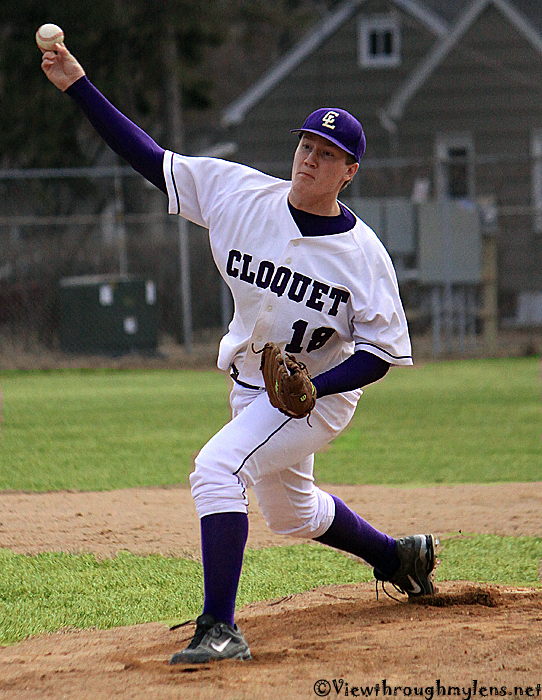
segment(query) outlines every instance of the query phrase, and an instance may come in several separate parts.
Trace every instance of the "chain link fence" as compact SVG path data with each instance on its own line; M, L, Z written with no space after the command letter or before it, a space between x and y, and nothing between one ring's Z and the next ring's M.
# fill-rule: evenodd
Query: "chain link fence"
M88 317L88 333L92 333L100 308L105 312L114 302L107 299L108 289L140 281L147 283L148 299L152 306L158 341L166 334L174 342L185 346L219 332L230 321L231 305L212 259L206 231L167 214L167 203L163 194L150 186L130 168L113 167L80 169L0 171L0 353L4 355L41 349L62 350L66 333L66 290L96 285L97 308ZM124 343L123 350L150 352L150 346L138 347L133 315L128 308L120 323L126 325L125 332L133 336L134 344ZM105 341L103 351L113 352Z

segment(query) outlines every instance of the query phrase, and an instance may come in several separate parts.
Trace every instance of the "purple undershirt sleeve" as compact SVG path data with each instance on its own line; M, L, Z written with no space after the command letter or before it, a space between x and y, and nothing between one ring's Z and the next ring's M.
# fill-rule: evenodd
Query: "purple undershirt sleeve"
M112 150L127 161L131 167L165 193L167 193L163 170L163 156L165 151L146 133L115 108L87 78L83 76L70 86L65 92L76 102L97 132Z
M349 391L365 386L378 380L385 376L390 366L389 364L375 355L364 351L358 351L339 365L313 378L312 381L317 391L318 397Z

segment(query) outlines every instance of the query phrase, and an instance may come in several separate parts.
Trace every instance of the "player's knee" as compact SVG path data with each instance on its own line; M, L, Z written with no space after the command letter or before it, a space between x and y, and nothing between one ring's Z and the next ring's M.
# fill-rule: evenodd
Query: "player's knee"
M290 521L288 522L276 522L272 521L268 521L268 525L275 534L307 539L312 539L318 535L313 534L316 529L314 525L313 521L303 522L299 521L295 522Z
M291 498L278 504L274 498L267 500L264 494L259 494L258 503L269 528L276 534L308 539L313 539L324 533L329 527L332 521L334 513L334 504L330 495L315 487L311 495L296 502Z
M224 457L213 445L208 443L199 452L196 456L194 462L194 470L189 477L193 495L195 490L201 489L207 487L211 488L213 484L218 485L225 483L227 480L228 471L228 466Z
M245 512L248 501L245 487L238 477L227 470L218 461L207 461L204 456L200 458L201 452L195 460L195 468L189 478L192 496L194 500L199 517L218 512Z
M301 538L311 539L318 535L313 534L320 529L320 515L314 507L309 506L286 514L280 511L263 512L265 518L268 526L275 534L284 535Z
M190 474L189 478L192 496L196 502L203 496L212 494L216 497L220 492L226 483L225 473L215 461L205 459L201 452L196 458L194 471Z

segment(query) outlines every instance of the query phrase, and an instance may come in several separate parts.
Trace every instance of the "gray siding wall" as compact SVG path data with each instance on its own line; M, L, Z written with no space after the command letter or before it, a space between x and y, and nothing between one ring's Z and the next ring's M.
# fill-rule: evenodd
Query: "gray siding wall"
M435 36L408 15L401 13L403 62L398 68L364 69L358 64L358 17L391 12L390 3L379 0L372 0L363 4L358 15L343 26L267 95L265 99L252 109L242 124L233 131L232 136L240 146L236 159L281 177L289 177L291 159L298 139L288 131L301 125L309 113L322 106L337 106L347 109L360 119L368 136L367 156L388 155L388 140L376 114L389 95L398 87L415 65L434 43Z
M494 165L477 165L476 170L476 196L494 195L499 206L529 205L531 201L530 137L532 129L542 126L542 57L492 4L484 12L408 106L399 125L400 136L398 140L401 155L415 155L413 144L422 142L429 156L433 136L436 131L449 132L467 131L472 134L476 156L499 156ZM500 216L499 247L499 282L502 290L542 289L542 237L533 233L531 214Z

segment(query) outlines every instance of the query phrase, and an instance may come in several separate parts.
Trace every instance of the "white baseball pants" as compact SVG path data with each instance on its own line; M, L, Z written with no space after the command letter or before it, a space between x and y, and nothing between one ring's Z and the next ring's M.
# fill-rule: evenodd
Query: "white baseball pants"
M316 538L328 530L334 518L334 502L330 495L315 486L313 474L314 454L340 433L350 423L362 390L327 396L317 400L315 408L311 414L309 427L306 419L291 419L272 407L265 391L250 389L234 384L230 397L233 418L202 448L195 461L195 470L190 476L191 489L199 517L221 512L247 512L248 500L245 488L252 487L264 518L272 532L304 538Z

